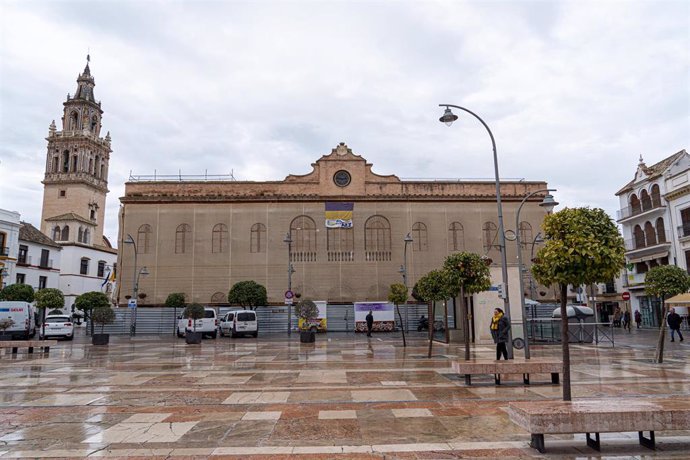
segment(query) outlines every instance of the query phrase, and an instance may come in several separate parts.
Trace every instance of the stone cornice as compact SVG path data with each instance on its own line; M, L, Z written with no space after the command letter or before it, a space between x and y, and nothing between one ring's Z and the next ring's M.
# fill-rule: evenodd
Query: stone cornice
M678 189L668 193L664 195L664 198L669 201L680 197L683 196L690 194L690 184L682 187Z

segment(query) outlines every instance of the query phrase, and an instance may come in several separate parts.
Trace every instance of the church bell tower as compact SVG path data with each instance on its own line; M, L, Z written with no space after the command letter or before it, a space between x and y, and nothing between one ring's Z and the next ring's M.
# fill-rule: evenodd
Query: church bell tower
M47 140L48 144L45 168L41 231L60 243L74 243L92 246L103 246L103 228L107 187L108 169L111 150L111 141L109 132L104 138L100 137L102 116L101 102L96 100L94 96L95 81L89 69L90 56L87 56L87 65L77 79L77 88L73 97L68 93L64 106L60 131L54 121L50 124Z

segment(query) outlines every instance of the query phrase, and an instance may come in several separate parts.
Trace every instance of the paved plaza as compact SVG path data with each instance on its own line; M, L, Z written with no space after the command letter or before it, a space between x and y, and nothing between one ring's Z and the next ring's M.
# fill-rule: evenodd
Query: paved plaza
M84 336L52 348L49 355L0 355L0 458L78 458L103 456L125 458L263 458L270 457L317 458L531 458L689 458L690 432L657 432L657 451L639 446L636 433L602 433L602 454L586 446L583 434L546 437L547 454L540 454L528 446L529 434L509 421L505 411L509 401L560 399L561 385L552 385L548 376L534 376L532 385L522 385L521 376L504 379L506 384L496 387L491 376L477 376L469 388L462 377L452 374L451 362L464 356L461 347L435 345L433 359L426 359L426 342L416 332L405 350L397 335L319 334L316 345L299 345L299 335L207 340L200 346L185 345L184 340L171 337L112 337L108 347L93 347ZM664 365L651 364L657 331L636 329L630 334L618 334L615 346L572 345L574 398L668 397L690 398L690 345L668 342ZM532 347L533 357L560 357L560 345ZM494 347L481 345L473 348L474 357L493 359Z

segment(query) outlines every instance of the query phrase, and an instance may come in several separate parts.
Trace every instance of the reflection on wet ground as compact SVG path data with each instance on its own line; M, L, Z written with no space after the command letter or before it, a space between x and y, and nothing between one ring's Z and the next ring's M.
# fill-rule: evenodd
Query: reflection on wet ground
M460 347L437 345L432 359L425 359L426 343L421 335L413 337L405 349L396 335L378 335L330 334L318 336L316 344L300 345L298 336L265 336L258 338L205 340L201 346L188 345L173 337L112 337L108 347L93 347L86 338L60 343L47 355L0 355L0 458L35 457L70 458L101 456L128 458L179 458L288 456L367 458L549 457L558 458L642 457L689 458L690 432L657 432L657 452L640 447L635 433L603 434L603 454L586 447L583 434L550 437L547 454L539 454L528 447L529 434L512 424L503 411L509 401L560 399L561 387L548 384L522 385L521 376L504 377L505 385L494 386L492 376L477 376L471 388L451 370L451 361L464 354ZM572 346L574 398L604 398L666 396L670 398L690 397L690 348L683 343L668 343L664 365L651 364L656 331L638 330L618 336L616 346ZM533 357L559 357L560 346L533 346ZM491 345L473 347L473 357L491 359L495 353Z

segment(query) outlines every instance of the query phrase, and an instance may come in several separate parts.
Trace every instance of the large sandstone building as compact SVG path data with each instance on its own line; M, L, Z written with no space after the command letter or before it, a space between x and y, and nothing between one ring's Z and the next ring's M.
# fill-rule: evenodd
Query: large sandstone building
M407 248L408 284L411 288L422 275L441 266L446 255L464 250L486 255L493 260L494 285L500 282L500 261L495 188L494 181L406 181L392 175L378 175L371 170L373 166L342 143L312 165L313 171L304 175L290 175L281 181L253 182L244 181L130 180L126 185L120 213L120 304L126 304L125 295L132 292L134 254L133 245L121 246L128 235L137 242L137 271L145 266L151 275L140 278L139 294L146 294L140 305L160 305L171 292L185 292L189 301L218 305L226 303L229 288L238 281L253 280L266 286L270 303L283 303L288 284L289 256L293 267L292 290L310 298L336 303L387 299L389 285L402 281L400 270L404 263L405 237L409 234L412 239ZM522 208L520 229L513 229L517 207L527 193L547 188L546 182L506 181L501 184L506 229L520 230L527 262L545 213L539 205L544 195L535 196ZM519 298L516 244L509 241L507 255L511 269L510 294L513 299Z

